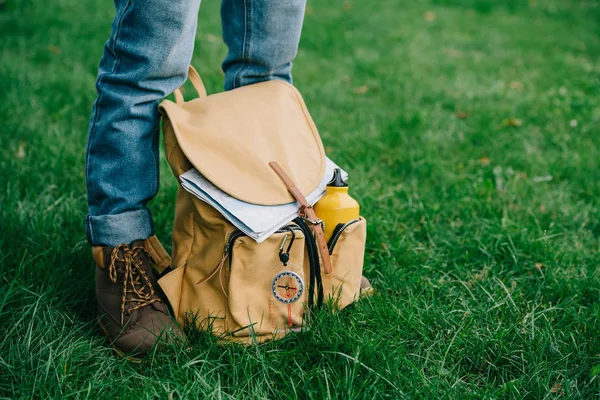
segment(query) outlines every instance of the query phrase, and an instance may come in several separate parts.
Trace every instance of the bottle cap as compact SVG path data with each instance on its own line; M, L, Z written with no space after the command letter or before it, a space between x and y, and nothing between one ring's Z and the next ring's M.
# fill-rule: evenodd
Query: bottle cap
M341 170L339 167L334 170L334 174L332 179L327 185L327 186L334 187L348 187L347 183L343 180Z

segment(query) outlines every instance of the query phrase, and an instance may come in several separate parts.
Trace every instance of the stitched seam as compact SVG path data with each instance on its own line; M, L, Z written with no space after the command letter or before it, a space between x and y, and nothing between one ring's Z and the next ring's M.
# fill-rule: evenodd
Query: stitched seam
M159 120L156 127L154 131L152 146L152 152L154 153L155 163L156 176L155 185L155 189L152 198L156 197L159 191L160 187L160 152L159 148L160 144L160 115ZM150 236L154 235L155 229L153 220L152 216L149 211L150 217L149 215L150 221L151 231ZM146 207L147 203L143 205Z
M244 34L242 48L242 61L243 59L242 67L238 70L234 76L233 83L233 87L234 89L241 86L241 84L238 85L238 79L242 73L248 69L249 65L248 59L249 57L249 44L251 36L251 31L249 25L249 21L251 17L251 11L250 0L244 0L243 4L244 8Z
M104 312L103 314L99 315L98 316L100 320L99 319L100 324L101 322L102 317L108 317L111 321L113 325L115 325L123 327L120 323L120 321L116 320L104 306L104 305L99 302L97 302L98 307L101 308ZM118 337L114 339L118 339Z
M188 254L185 258L185 263L181 267L185 269L182 271L181 276L180 288L183 288L183 281L187 271L188 262L193 252L192 250L196 235L196 231L194 227L195 225L195 219L194 214L197 210L193 210L189 213L189 217L192 221L192 234L191 245L189 248ZM182 296L180 293L178 301L178 306L175 318L178 319L181 309ZM191 194L187 193L187 195L191 197ZM193 208L193 201L192 206Z
M111 50L114 54L116 59L112 71L103 73L99 75L96 81L96 89L98 93L98 97L96 101L93 119L92 122L92 128L89 135L86 153L86 180L88 195L91 194L89 178L90 164L88 160L91 146L96 132L96 125L98 120L99 110L98 106L103 96L100 86L101 81L104 76L118 72L120 65L120 61L118 49L118 40L123 20L130 8L131 4L131 0L128 0L127 4L119 17L115 31L113 45Z
M86 216L85 223L87 236L90 243L90 244L94 245L96 244L94 240L93 229L92 224L90 219L91 219L89 214L86 214Z

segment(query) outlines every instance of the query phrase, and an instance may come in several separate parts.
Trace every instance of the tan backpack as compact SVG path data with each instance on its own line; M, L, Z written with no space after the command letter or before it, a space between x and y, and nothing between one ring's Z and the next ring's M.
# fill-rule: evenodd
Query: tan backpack
M223 340L249 343L275 339L305 326L309 309L325 303L337 309L342 309L359 298L366 236L366 221L361 218L339 226L327 245L323 240L321 227L308 204L302 205L299 217L270 236L260 244L244 234L226 219L214 208L186 191L180 184L178 189L173 234L172 266L162 271L159 283L168 298L175 316L181 324L195 324L199 329L208 330ZM189 78L198 93L198 98L185 102L179 90L174 91L176 102L165 100L160 105L167 159L176 178L193 167L224 192L240 200L258 205L278 205L293 202L316 189L325 175L325 153L320 137L301 96L295 87L283 81L267 81L208 96L197 72L190 66Z

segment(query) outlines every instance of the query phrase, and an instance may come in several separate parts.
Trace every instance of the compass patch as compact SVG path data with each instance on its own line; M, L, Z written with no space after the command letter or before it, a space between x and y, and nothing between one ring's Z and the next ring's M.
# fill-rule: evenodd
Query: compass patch
M304 289L304 283L301 277L297 273L289 271L285 271L277 274L272 281L272 292L276 299L283 303L288 304L298 301L302 296Z

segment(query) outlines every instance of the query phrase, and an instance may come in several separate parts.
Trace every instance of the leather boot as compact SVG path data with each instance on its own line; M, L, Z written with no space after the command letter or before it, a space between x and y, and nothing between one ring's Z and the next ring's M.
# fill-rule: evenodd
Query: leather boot
M360 296L363 297L369 297L374 295L375 294L375 290L372 286L368 279L364 276L361 277L360 290Z
M152 270L152 263L143 239L127 245L122 244L113 248L96 246L91 250L96 266L96 293L99 325L102 329L119 355L130 355L129 359L138 360L148 352L161 336L168 335L183 338L182 332L171 318L163 300L157 291L158 286ZM170 336L166 340L170 340L174 337Z

